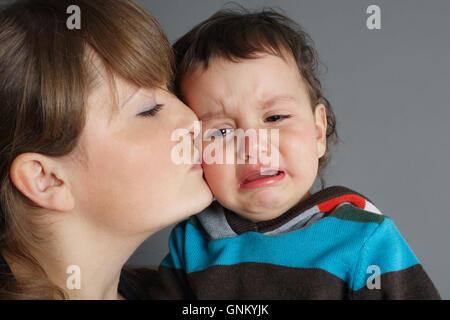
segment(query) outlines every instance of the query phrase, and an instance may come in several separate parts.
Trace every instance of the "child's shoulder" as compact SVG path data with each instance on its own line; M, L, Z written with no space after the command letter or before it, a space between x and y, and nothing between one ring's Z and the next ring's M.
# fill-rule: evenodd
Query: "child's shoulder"
M346 204L341 205L332 212L329 216L338 219L346 221L350 221L364 223L369 223L380 224L386 219L390 219L388 216L378 211L368 209L368 208L363 209L353 204L349 203L344 203Z
M326 212L325 216L334 218L344 222L353 223L351 222L358 223L362 225L370 225L374 227L377 225L388 224L392 222L390 217L376 207L372 201L366 196L347 187L341 186L331 186L316 194L320 194L318 206L321 212Z
M394 223L390 217L378 211L373 211L359 207L353 204L349 203L340 206L331 212L327 217L336 237L346 236L351 237L354 242L358 242L362 245L368 240L376 236L378 238L389 238L390 235L399 233ZM326 229L330 229L329 225Z
M374 250L377 248L385 248L398 249L402 247L407 251L409 250L408 246L393 220L385 214L364 209L352 204L347 204L338 208L328 216L332 221L330 226L333 226L334 236L338 239L345 239L350 240L350 246L357 250Z

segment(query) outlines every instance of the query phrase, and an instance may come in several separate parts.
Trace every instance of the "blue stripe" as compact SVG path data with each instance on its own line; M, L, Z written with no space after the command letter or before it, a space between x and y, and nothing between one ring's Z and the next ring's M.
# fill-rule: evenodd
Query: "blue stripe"
M367 266L375 264L381 268L381 274L406 268L417 263L417 260L388 217L380 226L384 226L382 232L376 232L369 243L382 243L373 248L376 252L366 257L359 265L362 269L357 272L357 280L351 284L354 274L353 270L356 266L362 245L379 225L377 223L357 222L328 217L317 222L306 228L280 235L270 236L255 232L248 232L234 237L210 241L204 240L202 233L189 223L184 224L184 228L176 228L172 235L175 241L171 241L170 248L172 256L165 259L162 264L172 268L183 269L188 273L205 270L209 267L219 265L230 265L248 262L264 263L297 268L319 268L329 272L348 283L354 290L365 284ZM185 242L183 250L179 250L182 245L181 241Z
M357 267L358 276L356 276L351 288L354 290L358 290L366 285L367 278L371 276L374 272L367 273L368 266L375 265L380 268L380 274L402 270L410 267L419 263L419 262L415 255L397 229L391 219L385 219L376 232L371 237L370 241L366 243L365 247L361 253L359 263Z

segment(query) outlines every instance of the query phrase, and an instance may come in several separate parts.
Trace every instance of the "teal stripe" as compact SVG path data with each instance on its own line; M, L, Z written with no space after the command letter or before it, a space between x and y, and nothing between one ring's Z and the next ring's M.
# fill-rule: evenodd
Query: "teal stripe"
M365 286L368 278L373 274L373 272L367 273L368 266L375 265L380 268L381 275L389 272L393 272L403 270L419 263L417 258L397 229L391 219L385 219L385 220L380 227L372 236L369 242L367 242L360 256L361 258L357 267L357 275L353 284L352 285L352 290L358 290Z

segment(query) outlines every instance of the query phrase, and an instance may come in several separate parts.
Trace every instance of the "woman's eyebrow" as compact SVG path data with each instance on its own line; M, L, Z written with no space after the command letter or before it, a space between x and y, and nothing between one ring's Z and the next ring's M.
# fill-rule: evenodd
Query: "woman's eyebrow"
M133 98L134 97L140 92L142 88L138 88L138 89L134 91L131 95L129 95L126 99L119 107L119 112L121 112L125 107Z
M121 115L123 111L127 109L127 105L138 95L142 92L142 88L138 88L131 93L132 94L126 95L126 99L122 102L120 98L120 94L116 89L114 92L115 99L113 101L114 107L110 108L110 116L108 122L110 122L114 119L115 119Z
M138 101L146 101L144 102L139 104L147 104L151 101L153 103L155 103L155 95L153 91L147 91L145 88L141 87L137 89L124 100L118 107L117 114L119 114L126 110L131 101L138 99Z

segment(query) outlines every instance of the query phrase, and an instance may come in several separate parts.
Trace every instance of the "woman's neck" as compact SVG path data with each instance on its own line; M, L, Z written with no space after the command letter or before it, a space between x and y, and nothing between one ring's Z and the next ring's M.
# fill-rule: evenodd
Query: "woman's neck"
M39 252L32 252L53 283L65 291L70 299L108 300L123 299L118 290L121 271L125 263L137 248L150 234L131 237L123 235L113 234L105 230L100 230L87 223L82 219L70 219L66 218L53 224L49 240L41 244ZM14 260L13 256L4 256L8 263L14 275L28 273L27 269Z

